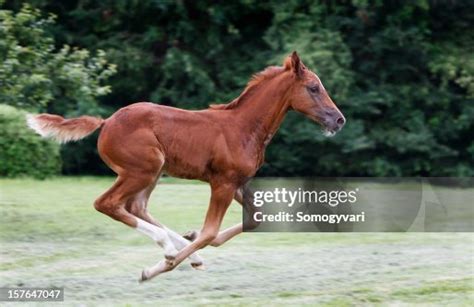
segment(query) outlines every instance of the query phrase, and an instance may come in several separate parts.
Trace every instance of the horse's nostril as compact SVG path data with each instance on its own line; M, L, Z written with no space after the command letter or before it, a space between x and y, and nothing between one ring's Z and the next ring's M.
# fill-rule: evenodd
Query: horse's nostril
M343 117L339 117L336 121L337 124L341 126L345 124L345 119Z

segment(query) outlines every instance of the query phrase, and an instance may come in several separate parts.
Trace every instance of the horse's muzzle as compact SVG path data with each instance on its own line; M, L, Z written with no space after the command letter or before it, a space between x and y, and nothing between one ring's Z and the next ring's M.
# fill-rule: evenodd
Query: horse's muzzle
M324 118L323 123L324 128L327 135L333 135L337 132L340 131L345 124L346 120L342 113L337 110L333 110L335 111L327 111Z

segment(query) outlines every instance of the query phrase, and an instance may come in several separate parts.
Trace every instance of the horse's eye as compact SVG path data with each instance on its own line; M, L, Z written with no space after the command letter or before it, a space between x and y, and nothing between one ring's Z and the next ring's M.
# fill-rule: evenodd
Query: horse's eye
M319 91L319 86L317 85L313 85L309 87L309 91L312 93L318 93Z

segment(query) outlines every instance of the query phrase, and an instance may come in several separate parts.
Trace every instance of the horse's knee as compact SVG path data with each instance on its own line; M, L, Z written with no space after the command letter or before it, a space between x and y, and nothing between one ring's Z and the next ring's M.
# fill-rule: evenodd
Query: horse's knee
M252 218L250 218L244 221L244 223L245 227L244 227L246 231L253 230L258 227L261 223L261 221L256 221Z
M218 232L216 231L209 231L207 232L201 232L199 240L202 246L203 247L210 244L213 240L214 241L217 236Z
M184 233L183 237L192 242L194 242L200 236L203 241L208 245L215 247L217 247L223 244L222 240L218 240L218 232L214 233L216 234L210 233L201 235L202 234L198 231L192 230L194 231L188 231L185 235Z
M243 224L243 228L247 231L253 230L258 227L261 223L261 221L255 219L254 216L253 212L247 212L244 217Z
M224 243L220 240L216 240L216 239L212 241L208 244L213 247L218 247L222 245Z

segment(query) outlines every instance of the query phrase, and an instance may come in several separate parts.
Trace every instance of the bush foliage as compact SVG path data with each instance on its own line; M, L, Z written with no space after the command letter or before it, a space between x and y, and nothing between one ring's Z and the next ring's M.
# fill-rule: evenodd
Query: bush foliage
M44 178L51 175L56 175L60 173L61 167L61 161L59 149L59 145L49 140L42 139L26 126L25 121L26 112L17 109L11 106L0 104L0 176L11 177L23 176L24 175L39 178Z

